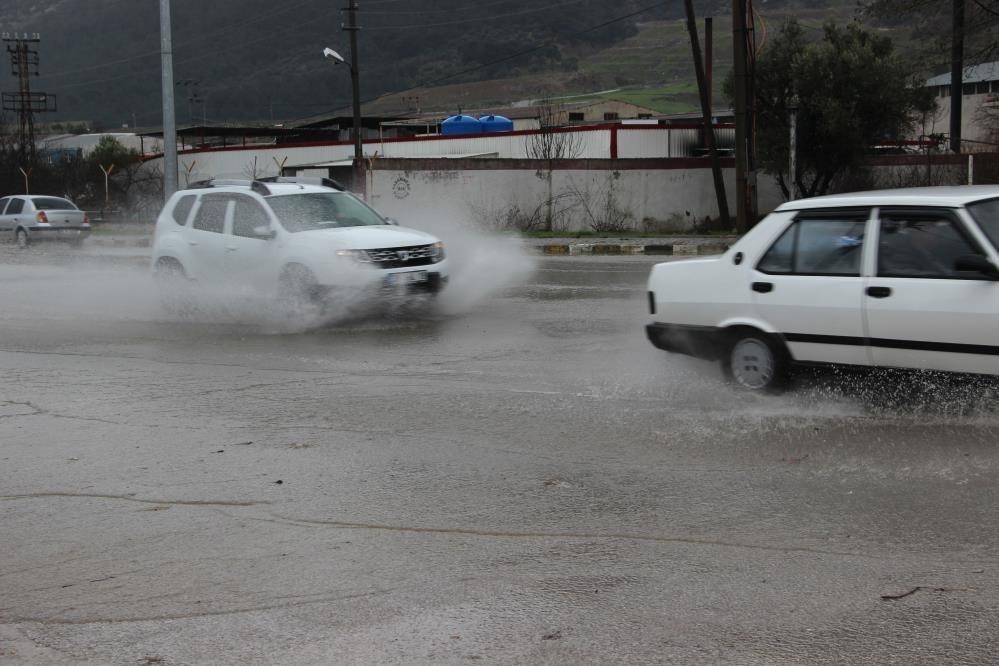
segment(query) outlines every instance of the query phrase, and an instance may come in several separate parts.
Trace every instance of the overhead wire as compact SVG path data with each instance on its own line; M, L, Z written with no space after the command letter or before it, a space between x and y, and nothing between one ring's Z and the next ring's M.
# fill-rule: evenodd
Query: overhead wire
M550 39L533 47L472 67L395 91L384 93L362 100L362 103L369 103L375 100L402 94L411 91L434 86L449 80L471 73L539 51L555 43L556 39ZM658 2L625 15L614 18L563 36L568 37L579 36L631 18L668 4L668 2ZM349 107L349 105L343 105L322 113L314 114L309 117L336 112Z
M269 19L315 0L299 0L295 2L291 2L271 12L249 18L241 22L225 26L217 30L204 33L193 39L177 42L171 46L175 49L185 47L208 38L213 38L237 28L246 26L256 22ZM139 59L161 55L161 49L140 53L127 57L90 66L48 74L38 77L42 81L64 76L102 69L108 67L132 62ZM129 76L129 74L125 74L111 79L105 79L95 82L105 82ZM86 84L90 82L82 82Z
M533 53L553 45L557 40L552 38L527 49L440 77L398 90L381 94L363 101L367 103L383 97L389 97L422 88L430 87L465 75ZM462 21L404 26L386 26L385 29L419 28L450 25L476 21L492 21L497 19L534 13L572 4L579 4L587 0L567 0L550 5L501 15L490 15ZM230 25L192 39L176 44L173 48L180 48L251 23L267 19L315 0L299 0L272 12L255 16L236 25ZM563 37L580 36L639 15L668 4L667 2L658 2L632 12L568 34ZM48 79L133 62L143 58L160 55L158 50L85 68L50 74L40 78ZM131 72L109 77L60 85L61 89L108 83L130 77ZM214 53L227 53L275 37L273 32L254 40L243 41L228 49L214 51ZM174 60L174 64L183 64L202 58L201 53L189 57ZM280 34L314 21L313 18L306 22L288 25ZM399 0L366 0L366 4L388 4ZM342 106L327 112L337 111L348 107ZM364 30L377 29L373 27Z

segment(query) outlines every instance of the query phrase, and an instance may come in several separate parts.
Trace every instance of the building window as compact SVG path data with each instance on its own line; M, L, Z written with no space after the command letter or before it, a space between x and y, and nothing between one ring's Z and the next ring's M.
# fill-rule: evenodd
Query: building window
M568 112L568 118L569 122L576 122L585 120L584 113L580 112Z
M988 82L979 82L976 86L976 94L985 94L989 92L990 87Z
M637 117L639 118L637 119L650 119L652 118L652 114L644 113L639 113Z
M964 83L962 86L962 95L970 95L975 94L975 83Z
M618 120L619 114L615 112L605 112L603 116L605 121L609 121Z
M991 81L990 84L991 88L991 92L995 93L999 93L999 80L995 80L997 81Z

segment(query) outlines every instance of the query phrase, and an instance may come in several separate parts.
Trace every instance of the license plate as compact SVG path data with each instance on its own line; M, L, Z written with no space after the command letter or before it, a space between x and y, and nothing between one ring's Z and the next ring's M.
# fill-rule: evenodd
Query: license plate
M425 282L427 279L427 271L411 271L407 272L403 272L390 274L386 276L385 281L386 286L398 286Z

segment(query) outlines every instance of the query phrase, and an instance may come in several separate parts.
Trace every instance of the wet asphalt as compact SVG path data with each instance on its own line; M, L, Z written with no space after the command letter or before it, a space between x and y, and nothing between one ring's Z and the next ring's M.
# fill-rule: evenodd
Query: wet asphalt
M725 386L715 366L658 352L646 341L644 280L655 257L544 258L507 255L455 264L455 281L437 303L352 308L321 321L262 314L257 304L218 302L184 318L162 312L139 253L41 249L20 253L3 245L0 258L0 664L660 663L673 664L992 664L999 653L999 417L992 387L962 379L838 374L800 377L793 393L778 397L748 395Z

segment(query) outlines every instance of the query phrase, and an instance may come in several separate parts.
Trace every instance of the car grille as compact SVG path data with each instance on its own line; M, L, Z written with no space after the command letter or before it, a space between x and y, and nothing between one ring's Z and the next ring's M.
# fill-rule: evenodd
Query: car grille
M368 260L376 266L383 269L428 265L434 263L434 247L429 245L407 247L366 250L364 252Z

